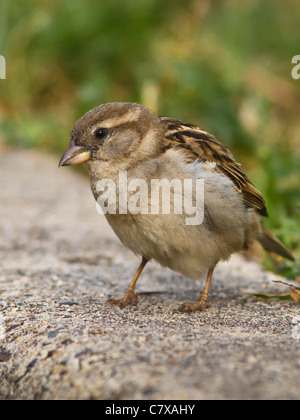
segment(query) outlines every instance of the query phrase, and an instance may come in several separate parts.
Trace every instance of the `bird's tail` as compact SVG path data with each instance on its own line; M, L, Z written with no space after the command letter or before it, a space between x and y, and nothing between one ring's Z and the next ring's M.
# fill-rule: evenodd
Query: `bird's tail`
M295 261L295 259L291 252L286 249L285 247L275 236L263 223L262 225L262 231L261 235L258 239L258 240L261 244L268 252L272 252L292 261Z

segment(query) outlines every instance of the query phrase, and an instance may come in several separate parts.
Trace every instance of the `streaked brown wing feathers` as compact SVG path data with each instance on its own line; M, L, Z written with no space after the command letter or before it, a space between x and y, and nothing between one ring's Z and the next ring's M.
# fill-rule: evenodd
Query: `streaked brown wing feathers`
M166 123L165 149L174 148L182 150L188 162L192 162L196 160L216 163L215 170L227 176L233 183L238 191L243 194L243 199L246 206L255 209L263 216L268 216L264 198L262 196L244 172L240 164L236 162L229 149L215 139L213 136L196 126L191 124L187 124L173 119L162 117L162 121Z

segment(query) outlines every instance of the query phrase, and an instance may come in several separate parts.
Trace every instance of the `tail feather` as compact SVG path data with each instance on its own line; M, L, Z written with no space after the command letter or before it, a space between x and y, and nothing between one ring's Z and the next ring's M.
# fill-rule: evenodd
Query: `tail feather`
M258 240L261 244L268 252L272 252L292 261L295 261L295 259L291 252L286 249L285 247L275 236L263 223L262 225L262 233Z

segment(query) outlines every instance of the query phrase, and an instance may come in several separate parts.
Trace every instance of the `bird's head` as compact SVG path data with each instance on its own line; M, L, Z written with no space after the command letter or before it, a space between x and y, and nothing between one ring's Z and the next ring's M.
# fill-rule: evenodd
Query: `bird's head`
M85 162L93 163L98 161L107 162L112 165L117 165L125 161L129 166L133 161L138 162L155 155L159 147L157 144L157 139L161 129L161 121L158 116L147 108L141 105L132 103L109 103L96 107L83 116L74 126L71 133L69 145L60 162L59 166L67 166L79 164Z

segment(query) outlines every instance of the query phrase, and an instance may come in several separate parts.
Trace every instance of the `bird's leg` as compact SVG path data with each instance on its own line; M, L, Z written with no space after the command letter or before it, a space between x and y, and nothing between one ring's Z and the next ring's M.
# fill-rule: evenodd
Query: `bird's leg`
M182 312L189 312L202 311L206 309L207 308L208 298L209 288L212 280L214 269L215 268L211 269L210 269L208 273L204 290L198 301L195 303L185 303L180 306L179 310Z
M142 261L135 275L132 280L123 297L124 298L118 299L111 299L106 302L106 303L114 305L118 305L122 309L129 305L135 305L137 302L137 296L134 289L137 282L143 270L148 262L148 260L147 259L143 257Z

